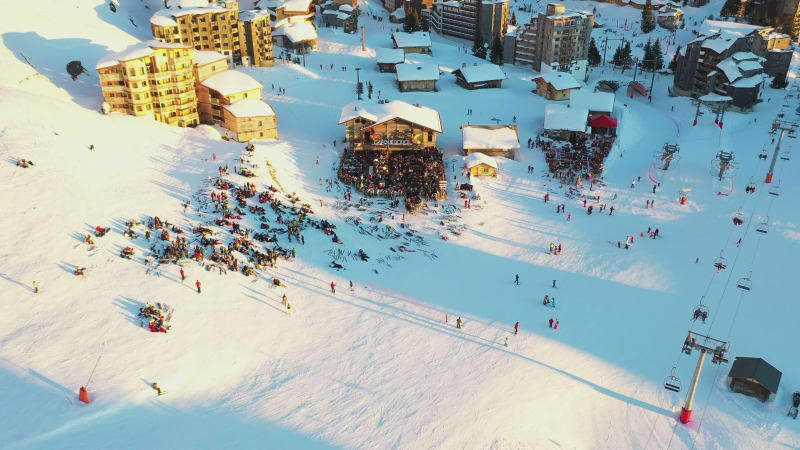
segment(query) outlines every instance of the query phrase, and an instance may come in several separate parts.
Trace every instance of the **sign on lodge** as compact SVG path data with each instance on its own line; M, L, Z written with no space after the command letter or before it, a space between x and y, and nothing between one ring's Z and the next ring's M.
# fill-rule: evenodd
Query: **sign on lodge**
M395 131L389 136L384 135L386 134L375 133L370 136L373 144L377 146L406 147L414 146L422 144L422 138L421 134L414 135L411 131L402 132L400 131Z

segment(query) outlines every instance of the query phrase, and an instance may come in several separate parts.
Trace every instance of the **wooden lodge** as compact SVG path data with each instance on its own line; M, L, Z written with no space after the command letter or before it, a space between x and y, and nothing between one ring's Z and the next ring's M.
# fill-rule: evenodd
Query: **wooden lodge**
M411 33L401 32L392 33L392 40L395 48L404 50L405 54L412 53L419 53L432 54L431 47L431 41L429 33L420 31Z
M393 73L397 70L395 65L405 63L405 52L401 49L378 48L376 51L376 61L380 72L385 73Z
M419 150L436 147L437 134L442 132L441 120L438 111L423 106L413 105L402 101L394 100L377 103L355 102L347 105L342 109L339 121L339 125L344 125L348 149L356 151L363 150L382 150L386 151Z
M490 176L494 177L497 175L498 165L497 161L493 158L482 153L472 153L467 158L466 166L472 176Z
M571 74L564 72L549 71L533 78L536 88L534 91L536 94L549 100L566 100L570 98L570 91L580 88L580 85Z
M395 65L395 70L398 88L402 92L411 92L415 91L422 92L432 92L436 90L436 83L439 79L439 69L438 65L425 63L421 64L416 64L404 63Z
M465 66L460 69L455 70L453 74L456 78L456 84L470 90L485 88L501 88L502 82L507 77L500 67L494 64L476 64L472 66Z
M733 363L728 376L730 380L730 386L733 391L757 398L763 402L769 400L771 396L777 393L782 373L761 358L743 357L737 357Z

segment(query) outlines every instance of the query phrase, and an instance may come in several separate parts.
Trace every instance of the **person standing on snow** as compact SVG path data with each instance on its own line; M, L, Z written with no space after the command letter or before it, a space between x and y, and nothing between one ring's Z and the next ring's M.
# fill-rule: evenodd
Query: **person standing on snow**
M351 292L352 291L354 290L354 285L351 279L349 282Z
M552 288L556 288L556 280L554 279L552 283Z
M518 334L519 322L517 321L514 326L515 332L514 334L516 335Z
M462 327L462 320L460 316L457 319L456 323L457 329L461 329Z
M515 279L515 285L519 285L519 276L520 275L516 274Z
M180 274L183 282L185 279L185 274L183 268L181 268L180 270Z
M553 326L554 331L555 330L557 330L559 325L559 321L557 318Z
M33 281L32 284L34 293L37 294L39 293L39 288L38 283L37 281Z
M505 339L504 346L507 347L508 347L508 337L505 337Z
M550 318L549 321L549 327L552 328L553 328L554 319L552 318Z
M201 292L201 283L198 279L196 282L197 292L199 295Z
M554 309L556 306L556 301L555 297L552 297L550 301L551 304Z
M286 294L283 294L282 299L282 303L285 307L288 304L287 299L288 301Z
M335 294L335 290L336 284L333 282L332 281L330 285L331 289L331 291L334 295Z

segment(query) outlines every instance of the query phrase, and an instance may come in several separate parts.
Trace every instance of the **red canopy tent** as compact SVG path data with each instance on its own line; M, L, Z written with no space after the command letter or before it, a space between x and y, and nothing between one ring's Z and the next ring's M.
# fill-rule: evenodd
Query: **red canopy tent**
M606 115L597 115L592 117L591 117L588 123L591 127L603 128L607 128L612 129L617 128L618 124L617 119Z

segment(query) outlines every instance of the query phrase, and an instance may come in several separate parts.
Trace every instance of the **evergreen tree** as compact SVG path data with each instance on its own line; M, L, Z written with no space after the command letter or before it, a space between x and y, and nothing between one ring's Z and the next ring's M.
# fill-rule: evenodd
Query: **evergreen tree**
M652 46L649 38L644 47L644 54L643 59L639 62L639 67L644 70L650 70L652 67Z
M621 65L625 68L629 68L633 65L632 55L632 51L630 41L626 41L623 47L621 55Z
M495 36L494 41L493 39L490 55L490 61L495 64L502 66L503 64L503 46L502 42L499 37L500 36Z
M668 69L674 72L676 70L677 64L677 58L681 48L682 47L678 46L675 53L668 66Z
M475 38L473 45L472 51L473 55L480 58L485 59L487 55L487 51L485 45L485 44L481 33L479 29L476 33Z
M615 66L621 66L622 64L622 54L623 46L619 46L615 51L611 61L611 64Z
M601 56L596 46L594 38L590 39L590 44L588 54L588 61L589 65L594 67L599 65L601 62Z
M659 40L656 40L654 44L651 48L652 57L650 58L653 60L652 65L652 70L660 70L664 68L664 63L662 51Z
M419 31L422 29L418 13L409 5L406 8L406 15L403 27L404 31L409 33Z
M368 97L370 99L372 98L373 90L373 86L371 82L371 81L367 83L367 87Z
M517 21L516 16L514 12L512 12L512 15L510 20L510 24L513 25L517 25Z
M646 34L651 32L655 28L655 24L654 17L652 10L652 5L651 0L647 0L644 8L642 11L641 27L641 31Z
M741 9L741 0L727 0L723 6L720 11L720 15L724 17L738 16Z

